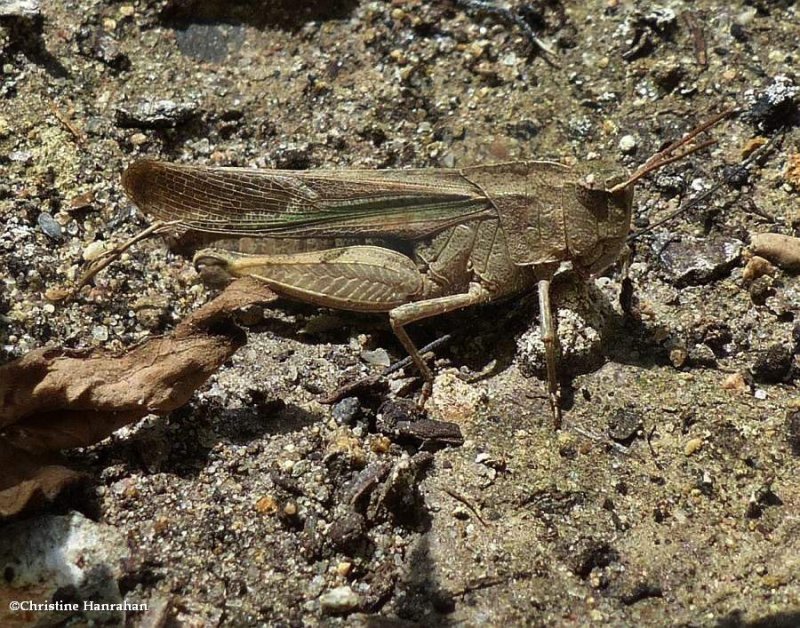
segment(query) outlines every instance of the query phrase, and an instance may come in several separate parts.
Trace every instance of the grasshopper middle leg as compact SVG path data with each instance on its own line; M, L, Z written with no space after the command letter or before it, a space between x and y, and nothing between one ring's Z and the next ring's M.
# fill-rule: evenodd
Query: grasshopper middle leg
M427 318L435 316L473 305L491 300L491 295L484 287L477 283L471 283L467 293L439 297L402 305L393 309L389 313L390 321L393 331L404 346L425 380L425 387L423 391L423 399L429 394L433 379L432 373L404 328L407 324Z

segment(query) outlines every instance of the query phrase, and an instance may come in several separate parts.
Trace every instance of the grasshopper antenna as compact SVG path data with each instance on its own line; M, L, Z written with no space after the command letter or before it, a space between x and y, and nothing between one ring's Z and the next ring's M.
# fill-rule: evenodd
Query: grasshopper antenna
M717 192L724 185L728 183L730 177L724 177L711 187L688 201L671 214L632 234L628 238L628 242L634 241L643 235L670 221L689 210L695 207ZM779 133L772 137L764 144L750 154L736 166L736 171L739 172L748 170L764 155L773 149L783 137L784 133Z
M700 134L707 131L736 111L732 108L728 108L697 126L691 131L662 150L652 156L626 180L607 191L612 194L621 191L640 179L669 164L683 159L691 154L715 144L717 140L708 140L675 153L681 148L685 146Z

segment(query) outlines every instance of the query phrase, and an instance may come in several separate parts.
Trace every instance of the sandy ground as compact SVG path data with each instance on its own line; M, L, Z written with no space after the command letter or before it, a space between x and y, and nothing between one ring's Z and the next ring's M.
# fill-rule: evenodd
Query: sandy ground
M45 344L119 348L164 331L210 297L190 263L154 239L132 250L68 305L50 303L44 293L77 277L85 255L139 230L148 220L124 197L119 178L126 164L142 156L194 164L294 168L452 167L519 159L559 159L569 164L599 156L629 169L724 105L744 112L721 125L716 146L639 184L633 225L644 229L718 181L733 180L707 201L637 240L631 274L635 288L633 315L621 313L618 268L586 286L565 275L556 287L566 380L564 426L553 430L542 378L535 299L529 296L439 318L411 329L420 344L452 331L455 338L436 354L437 379L427 418L458 423L464 443L397 436L386 422L407 412L397 400L413 385L413 372L393 376L387 389L333 407L320 403L326 394L405 355L382 317L331 312L292 303L269 309L252 321L248 343L184 409L127 429L91 449L69 452L70 460L96 478L86 495L69 506L117 530L130 555L117 582L123 598L163 607L161 618L187 625L620 625L785 626L800 624L800 418L796 385L800 285L797 275L778 268L752 282L743 277L751 235L769 231L799 235L798 185L786 165L799 148L797 63L800 16L794 1L624 3L615 1L509 3L553 50L557 66L530 45L520 27L445 2L261 2L65 0L42 4L42 18L0 17L0 279L0 362ZM772 138L787 131L745 178L732 170L756 137ZM125 621L136 626L144 617L134 611Z

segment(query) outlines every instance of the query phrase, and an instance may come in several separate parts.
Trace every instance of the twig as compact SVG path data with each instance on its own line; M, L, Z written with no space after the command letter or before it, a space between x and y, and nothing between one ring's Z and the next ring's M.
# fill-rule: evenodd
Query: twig
M656 453L652 445L652 437L656 430L656 426L655 423L648 433L646 440L654 463L660 471L662 467L658 460Z
M328 404L334 403L358 391L370 388L376 385L379 381L387 376L408 366L412 363L412 358L408 356L387 367L384 371L377 375L371 375L341 386L336 390L321 400L321 403ZM431 342L420 349L420 355L426 360L430 358L429 354L442 346L454 338L454 333L448 333Z
M505 576L485 576L471 580L462 588L452 591L451 595L455 597L462 597L468 593L489 588L500 585L520 580L526 580L531 578L533 574L529 571L517 571Z
M443 487L443 491L453 498L461 503L469 509L475 516L478 520L484 527L488 527L488 525L482 517L478 511L471 503L467 498L461 495L455 491L446 487Z
M705 67L708 63L707 48L703 26L699 23L695 12L690 11L686 11L681 14L692 35L695 57L698 65Z
M83 147L86 143L86 139L82 132L60 111L54 103L50 103L50 107L51 111L56 118L73 136L79 146Z

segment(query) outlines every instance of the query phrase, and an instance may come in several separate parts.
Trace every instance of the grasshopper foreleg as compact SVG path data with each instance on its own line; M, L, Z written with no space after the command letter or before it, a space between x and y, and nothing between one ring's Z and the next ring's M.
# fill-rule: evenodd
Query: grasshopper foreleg
M552 280L552 273L537 273L541 336L545 348L545 352L548 386L548 396L556 429L560 428L562 416L560 403L561 397L557 371L558 339L552 314L552 307L550 299L550 287Z

